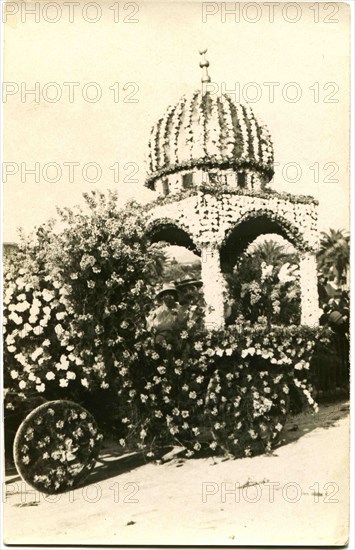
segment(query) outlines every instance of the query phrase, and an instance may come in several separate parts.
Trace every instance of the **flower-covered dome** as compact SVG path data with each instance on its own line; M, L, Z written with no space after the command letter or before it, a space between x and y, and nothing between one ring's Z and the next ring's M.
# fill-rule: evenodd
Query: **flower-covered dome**
M251 108L235 102L226 94L217 95L197 90L189 96L183 96L177 104L168 108L165 114L152 128L148 148L148 161L146 186L155 190L156 180L170 174L195 169L207 170L216 169L239 171L251 171L258 174L265 183L269 182L273 175L273 148L270 135L266 127L256 119Z

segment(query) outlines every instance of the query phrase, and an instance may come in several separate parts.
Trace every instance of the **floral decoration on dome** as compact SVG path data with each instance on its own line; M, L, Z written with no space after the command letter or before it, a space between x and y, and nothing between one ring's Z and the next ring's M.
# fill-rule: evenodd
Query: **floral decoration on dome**
M175 106L168 107L165 114L152 128L148 148L148 161L146 187L153 188L157 179L163 176L184 170L199 168L205 169L218 168L238 170L243 169L250 169L260 173L269 182L274 173L273 164L273 147L268 128L256 119L251 108L235 103L227 94L215 95L197 90L188 96L183 96Z

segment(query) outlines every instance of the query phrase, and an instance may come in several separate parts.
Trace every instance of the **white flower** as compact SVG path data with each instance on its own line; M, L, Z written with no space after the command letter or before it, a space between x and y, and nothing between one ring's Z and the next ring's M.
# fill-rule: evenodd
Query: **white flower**
M58 323L54 328L55 332L58 335L56 336L60 336L64 331L64 330L61 324Z
M54 298L54 294L50 291L46 289L45 288L42 292L42 296L44 300L44 301L49 302Z
M56 319L59 321L65 318L66 316L66 312L59 312L57 313L56 314Z
M36 385L36 389L39 393L43 393L45 390L45 384L43 383Z
M18 371L17 371L13 369L12 371L11 369L10 375L12 379L17 379L19 375Z
M60 379L59 383L60 387L67 387L69 382L68 381L67 379Z
M23 312L30 308L30 304L26 301L24 301L20 303L16 303L15 310L19 312Z
M82 378L81 380L81 384L85 387L89 387L89 384L87 378Z
M19 325L23 323L23 321L22 317L18 315L13 311L8 317L11 320L17 325Z
M262 262L261 266L262 270L261 279L263 280L271 276L273 271L273 265L268 265L264 262Z
M36 361L36 360L39 356L43 354L43 348L39 347L31 354L31 357L32 361Z
M21 390L25 389L27 385L25 381L23 380L22 379L19 383L19 387Z
M67 370L69 366L69 362L65 355L62 354L60 359L59 363L56 364L56 368L59 370Z
M67 371L66 375L67 379L72 380L76 379L76 374L72 371Z
M46 379L49 380L49 381L54 379L55 378L55 374L51 371L50 371L46 373Z

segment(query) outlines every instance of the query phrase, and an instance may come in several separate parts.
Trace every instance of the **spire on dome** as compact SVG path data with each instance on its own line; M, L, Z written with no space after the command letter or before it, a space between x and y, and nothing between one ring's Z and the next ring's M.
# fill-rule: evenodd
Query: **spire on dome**
M207 53L207 49L203 49L205 50L199 50L199 54L204 57L200 61L199 65L202 69L202 75L201 80L202 84L208 83L212 81L208 73L209 62L206 58L205 54Z

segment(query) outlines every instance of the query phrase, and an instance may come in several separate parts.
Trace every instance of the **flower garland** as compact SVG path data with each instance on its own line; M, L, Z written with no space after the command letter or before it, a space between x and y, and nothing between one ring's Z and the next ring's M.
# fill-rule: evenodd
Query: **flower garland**
M272 139L267 127L265 124L260 124L259 128L261 135L260 139L261 143L261 153L262 151L261 159L263 164L272 166L274 161L274 156Z
M250 106L247 106L246 109L247 118L248 118L250 125L250 131L252 139L253 155L254 158L262 162L262 159L260 158L259 149L259 139L258 135L257 126L254 114Z
M194 109L196 101L199 95L199 91L197 91L192 94L191 100L187 102L188 106L187 112L185 115L185 122L184 128L185 138L185 142L187 149L187 156L190 161L194 160L193 159L193 150L194 134L193 121Z
M224 118L224 122L226 129L227 134L227 138L225 148L227 158L231 158L234 154L236 139L236 137L231 108L231 99L227 96L223 95L222 99ZM240 157L243 159L243 156Z
M160 156L161 160L161 165L164 166L169 163L169 158L167 153L168 149L169 141L169 133L168 131L169 127L169 123L175 111L175 106L169 106L163 118L159 129L160 133L159 138L159 150L161 154Z
M217 100L208 96L210 103L210 118L207 125L206 147L207 153L209 157L221 157L221 151L223 150L223 146L220 140L220 129L219 120L218 105Z
M184 107L186 103L186 98L184 95L178 103L173 115L172 122L171 134L172 138L172 149L171 147L172 155L172 163L179 163L180 161L178 147L178 142L179 138L180 128L182 124L182 118Z
M220 153L220 158L225 160L228 158L226 153L227 145L227 141L228 131L227 126L225 122L223 102L221 96L217 96L216 101L216 105L218 120L218 124L219 132L218 141L221 145L219 153Z

